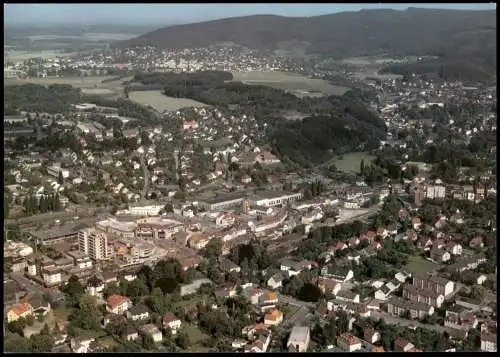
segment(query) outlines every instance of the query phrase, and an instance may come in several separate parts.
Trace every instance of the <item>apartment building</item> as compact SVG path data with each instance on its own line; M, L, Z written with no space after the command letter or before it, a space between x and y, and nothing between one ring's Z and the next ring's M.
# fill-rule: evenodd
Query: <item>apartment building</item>
M415 319L419 319L423 318L427 316L431 316L434 312L434 307L421 302L417 302L396 298L391 298L387 303L387 309L388 313L392 315L399 316L409 311L411 317Z
M438 293L431 289L426 288L422 289L412 285L405 285L403 289L403 297L409 300L416 302L421 302L434 307L440 308L444 301L444 294Z
M109 258L110 254L108 247L108 238L106 233L97 231L97 230L90 228L79 230L78 237L79 251L86 254L93 260L104 260Z
M451 294L454 290L455 286L454 282L444 278L433 275L414 275L412 280L412 285L421 289L429 289L437 293L442 294L445 298Z

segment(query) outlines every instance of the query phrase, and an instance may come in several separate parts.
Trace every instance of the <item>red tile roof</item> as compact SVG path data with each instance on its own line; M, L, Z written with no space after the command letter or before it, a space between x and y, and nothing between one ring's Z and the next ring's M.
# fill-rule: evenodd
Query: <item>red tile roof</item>
M168 324L172 322L176 321L179 319L171 312L167 312L163 317L163 322Z
M125 296L117 295L112 295L107 298L107 305L113 309L119 306L128 300L129 299Z

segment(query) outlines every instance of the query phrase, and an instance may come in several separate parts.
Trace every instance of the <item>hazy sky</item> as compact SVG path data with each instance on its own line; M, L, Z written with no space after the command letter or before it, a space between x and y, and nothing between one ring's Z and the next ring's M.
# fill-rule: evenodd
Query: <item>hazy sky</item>
M454 9L483 10L496 9L496 5L488 3L466 4L417 4L382 4L319 4L271 4L132 4L5 4L4 21L5 25L48 23L64 23L93 24L107 22L111 23L148 24L159 24L186 23L220 18L258 14L272 14L288 16L309 16L346 11L357 11L362 9L379 8L390 8L400 10L410 7Z

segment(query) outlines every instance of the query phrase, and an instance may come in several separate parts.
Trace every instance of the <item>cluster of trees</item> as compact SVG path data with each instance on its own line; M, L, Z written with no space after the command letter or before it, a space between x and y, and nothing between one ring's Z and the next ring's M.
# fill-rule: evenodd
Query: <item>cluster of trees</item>
M59 84L54 84L47 86L36 84L24 84L20 85L5 86L4 90L4 97L5 109L12 111L16 111L23 110L31 112L44 112L52 114L61 113L69 113L71 104L75 104L79 102L81 97L80 90L72 87L71 85Z
M414 74L432 76L439 78L446 81L462 81L475 82L492 83L492 77L494 77L492 67L488 68L480 64L471 61L457 60L452 61L439 59L437 60L403 64L392 64L385 67L381 70L381 73L388 73L397 74L405 76L411 76Z
M52 194L48 195L42 195L39 200L35 195L28 196L24 198L23 205L25 214L29 216L40 213L44 213L52 211L59 211L61 208L61 204L59 194Z
M315 180L315 181L305 184L303 188L303 195L305 200L310 199L314 197L316 197L320 195L325 191L326 187L326 185L320 180Z
M4 341L4 351L11 353L46 353L51 352L54 345L54 341L53 334L46 323L39 334L32 334L29 339L24 337L21 330L21 335L17 332L13 333L11 332L7 332Z

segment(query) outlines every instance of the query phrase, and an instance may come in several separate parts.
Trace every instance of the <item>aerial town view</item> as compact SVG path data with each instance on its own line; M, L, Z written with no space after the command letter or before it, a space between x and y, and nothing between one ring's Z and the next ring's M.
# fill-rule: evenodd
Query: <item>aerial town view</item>
M4 6L4 353L177 352L497 352L497 173L496 4L127 4L9 4Z

